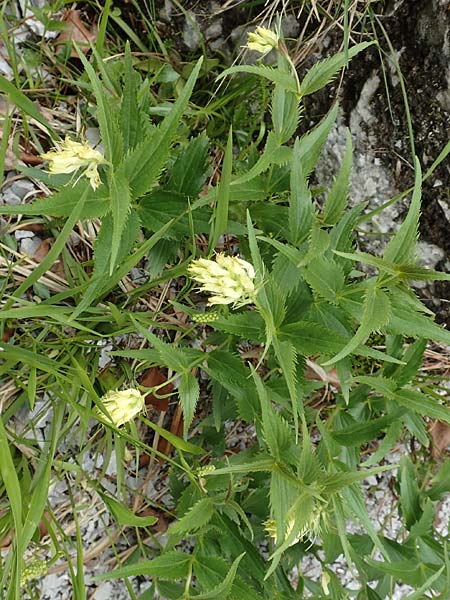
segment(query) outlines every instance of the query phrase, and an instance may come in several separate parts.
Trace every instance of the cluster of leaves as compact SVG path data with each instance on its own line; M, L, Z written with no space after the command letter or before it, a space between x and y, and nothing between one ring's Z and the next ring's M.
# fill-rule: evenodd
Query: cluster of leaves
M356 251L353 233L364 218L364 206L347 207L353 153L349 134L342 167L323 199L309 186L309 179L337 115L337 106L305 137L294 139L305 96L324 87L366 43L314 65L299 84L285 55L279 54L277 67L243 66L227 69L221 78L241 72L266 79L273 88L270 109L272 122L262 150L253 143L234 161L233 132L228 135L219 185L205 188L210 169L208 137L203 133L191 136L187 122L202 110L188 105L202 62L196 63L176 101L166 107L158 125L151 122L150 81L134 70L129 49L121 63L96 61L100 79L90 62L82 58L97 105L97 117L107 164L102 169L102 185L94 192L82 177L73 187L67 177L52 178L35 169L28 172L59 190L54 195L8 211L66 220L47 258L7 299L2 321L41 317L72 326L85 341L109 336L113 321L115 334L137 332L148 342L146 349L113 351L117 360L137 359L141 365L165 367L175 374L184 420L184 441L141 418L176 447L180 460L172 460L171 484L178 519L170 526L168 543L157 557L124 566L104 577L151 576L151 591L169 599L216 599L298 598L306 589L316 598L346 598L350 595L329 567L341 553L362 583L358 598L375 600L388 597L394 582L403 581L416 589L413 599L432 589L445 598L450 594L450 575L446 544L433 529L436 503L448 489L448 463L433 477L423 474L406 456L399 467L399 498L404 527L402 544L383 535L369 517L359 482L390 467L380 464L399 439L409 435L428 446L425 417L450 422L450 413L440 397L416 378L428 338L450 344L450 333L433 323L432 316L409 287L412 281L450 278L445 274L424 269L415 260L422 177L419 161L415 160L415 183L407 217L380 257ZM144 259L149 259L153 278L184 277L189 260L200 253L195 242L199 235L208 236L208 256L223 239L238 241L240 253L255 266L257 294L254 307L203 313L184 287L178 298L177 308L193 319L192 329L177 343L149 331L157 325L148 315L108 302L121 279ZM22 361L28 369L27 395L33 401L38 373L45 372L49 389L71 405L74 420L84 432L103 386L94 365L85 368L68 343L57 362L50 360L51 346L20 348L12 341L0 343L5 353L3 372ZM35 305L21 298L58 257L77 221L102 220L94 249L92 273L71 265L70 288ZM5 429L0 434L3 450L0 471L7 496L24 498L21 510L12 513L17 539L3 569L4 581L13 573L9 598L17 597L22 556L46 504L39 487L29 493L21 492ZM257 430L251 447L230 456L225 450L227 422L238 419ZM306 377L306 365L312 363L323 371L334 369L340 385L331 405L318 404L316 393L324 384ZM198 369L208 375L212 407L197 429L202 432L187 442L200 395ZM299 573L296 591L290 583L289 573L309 553L322 562L321 584ZM120 525L141 526L119 503L103 494L106 503ZM48 479L62 420L61 403L44 476ZM114 431L116 445L127 442L153 452L132 433ZM377 366L369 375L353 368L361 356L370 359ZM241 356L249 346L255 350L259 364L247 363ZM363 527L364 534L347 535L348 519ZM182 551L178 544L189 537L196 541L191 552ZM368 340L375 331L381 335L383 349L373 347ZM368 458L361 452L376 440L377 448ZM185 341L208 334L194 349ZM155 280L135 291L135 298L153 285ZM359 263L371 266L370 274L357 268ZM177 261L176 267L165 269L166 263Z

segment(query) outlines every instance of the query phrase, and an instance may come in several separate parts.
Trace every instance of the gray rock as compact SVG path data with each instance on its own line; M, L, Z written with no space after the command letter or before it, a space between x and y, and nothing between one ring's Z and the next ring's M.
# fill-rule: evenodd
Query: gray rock
M28 179L24 178L13 182L10 187L11 191L23 201L29 193L35 191L36 187L33 182Z
M184 43L190 51L194 51L200 47L201 42L202 38L202 34L199 26L197 20L196 15L191 11L186 11L185 20L182 37Z
M26 255L33 258L37 250L41 246L41 242L40 238L36 237L32 237L30 238L25 238L21 240L20 247L21 252Z
M17 205L21 203L21 197L19 196L9 187L4 190L4 191L0 196L0 200L2 204L15 205Z

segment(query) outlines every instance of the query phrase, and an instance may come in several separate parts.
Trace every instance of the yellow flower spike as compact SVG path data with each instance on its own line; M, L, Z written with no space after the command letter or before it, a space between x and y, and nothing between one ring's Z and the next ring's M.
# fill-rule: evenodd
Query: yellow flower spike
M248 37L247 48L254 51L261 53L263 56L269 53L273 49L278 47L279 43L279 36L273 31L264 27L258 26L254 32L248 33Z
M191 276L194 279L201 285L201 291L212 294L208 300L208 305L226 305L231 304L235 307L243 306L254 301L255 293L254 279L255 273L253 266L245 260L232 256L226 256L220 253L216 257L215 261L202 258L192 261L188 269Z
M105 409L115 426L118 427L130 421L145 408L145 396L137 389L130 388L125 390L115 391L111 390L104 395L101 400Z
M84 174L90 181L91 186L94 190L99 186L101 182L98 170L98 165L106 163L106 161L100 152L92 148L86 143L81 143L73 141L67 136L65 141L60 144L59 147L41 155L43 159L49 161L49 172L52 174L67 174L72 173L81 168L86 168Z

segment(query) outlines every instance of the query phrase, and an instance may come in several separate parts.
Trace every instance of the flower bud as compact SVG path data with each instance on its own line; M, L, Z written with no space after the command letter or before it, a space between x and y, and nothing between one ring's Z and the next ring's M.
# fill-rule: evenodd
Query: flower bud
M218 254L215 261L201 258L193 261L188 268L189 273L195 280L201 284L201 291L213 294L208 301L209 305L231 304L235 307L237 307L253 302L255 294L254 278L255 274L253 266L244 260L237 257Z
M101 400L104 407L109 416L116 427L119 427L132 419L145 408L145 397L139 390L131 388L131 389L116 391L111 390L104 395Z

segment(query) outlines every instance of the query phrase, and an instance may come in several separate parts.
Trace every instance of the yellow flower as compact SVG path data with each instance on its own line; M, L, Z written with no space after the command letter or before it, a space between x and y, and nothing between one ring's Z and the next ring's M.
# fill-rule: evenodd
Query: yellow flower
M105 409L115 426L118 427L131 420L144 409L145 403L145 397L139 390L131 388L126 390L116 391L111 390L104 395L101 400Z
M233 256L226 256L220 253L216 257L215 261L201 258L193 261L188 268L188 270L192 277L201 284L201 291L213 294L208 301L208 305L227 304L231 304L235 307L244 305L253 302L255 294L254 278L255 274L253 266L244 260Z
M268 54L271 50L278 47L279 41L279 36L273 31L264 27L258 26L254 32L248 34L248 39L247 48L258 52L264 55Z
M53 174L71 173L76 171L81 168L86 168L84 174L90 181L91 186L94 190L99 186L101 182L98 170L98 165L106 162L102 154L98 151L92 148L86 143L81 143L73 141L67 136L65 141L60 144L59 147L41 155L42 158L49 161L49 172Z

